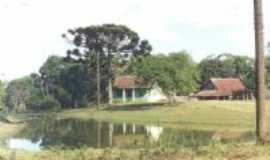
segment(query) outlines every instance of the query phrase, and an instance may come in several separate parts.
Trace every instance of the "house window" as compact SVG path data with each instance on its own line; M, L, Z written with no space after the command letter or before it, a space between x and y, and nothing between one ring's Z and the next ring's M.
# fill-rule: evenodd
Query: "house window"
M132 97L132 89L127 89L126 92L126 97L129 99L133 98Z
M115 89L114 92L114 98L122 98L122 89Z
M135 94L136 98L140 98L145 96L147 90L143 88L138 88L137 90L136 88L136 93Z

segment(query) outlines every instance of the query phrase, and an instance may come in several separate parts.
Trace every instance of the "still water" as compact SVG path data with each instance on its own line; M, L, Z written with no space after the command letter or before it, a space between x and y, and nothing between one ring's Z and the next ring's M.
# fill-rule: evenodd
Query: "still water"
M194 147L206 145L214 141L213 140L214 131L203 131L183 129L164 128L164 127L157 125L141 125L125 123L120 123L104 122L93 120L86 121L75 119L62 119L58 120L51 117L46 117L30 121L27 126L19 133L6 141L9 148L36 151L51 147L70 148L80 148L84 147L103 148L109 147L126 148L158 147L156 146L173 147L177 146ZM244 137L250 136L248 133ZM245 139L247 138L240 138Z

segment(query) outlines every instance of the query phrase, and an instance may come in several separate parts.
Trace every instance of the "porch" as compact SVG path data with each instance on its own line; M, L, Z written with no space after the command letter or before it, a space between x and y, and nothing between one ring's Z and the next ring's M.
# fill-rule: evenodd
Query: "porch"
M142 88L133 88L125 89L115 88L113 92L114 98L114 100L118 100L122 102L123 102L134 101L132 102L139 100L143 100L146 94L148 89Z

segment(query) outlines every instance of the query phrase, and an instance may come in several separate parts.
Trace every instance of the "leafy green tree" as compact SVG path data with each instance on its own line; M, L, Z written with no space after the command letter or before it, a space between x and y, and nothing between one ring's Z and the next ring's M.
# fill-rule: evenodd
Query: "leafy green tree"
M5 98L5 106L8 107L9 110L14 111L26 111L26 100L33 95L39 95L41 94L40 89L35 87L35 83L33 78L31 76L27 76L19 79L14 80L8 83L7 87L5 90L6 93Z
M86 61L91 64L95 61L98 53L100 58L103 63L101 63L102 68L104 68L107 70L100 75L108 80L107 91L108 89L108 100L110 105L112 102L112 83L114 74L113 69L113 63L122 64L132 57L141 57L147 55L149 55L152 49L151 45L146 40L140 41L138 34L127 27L123 25L108 24L98 25L86 27L82 27L70 30L63 36L74 44L75 48L74 50L68 52L68 57L75 57L81 61L82 60Z
M0 109L4 107L4 103L5 91L5 86L4 81L3 83L0 79Z
M95 81L95 77L94 73L90 73L89 74L87 65L81 64L82 63L77 63L62 71L60 77L60 83L62 91L63 91L63 89L68 93L70 97L71 103L70 105L75 107L75 108L79 107L83 107L87 106L90 102L95 100L96 95L95 88L95 83L92 82ZM61 90L57 90L57 92L56 97L58 97L62 95ZM93 77L89 78L91 74L92 76Z
M62 80L63 79L64 79L62 74L72 66L74 64L71 62L66 62L64 58L59 56L49 56L46 61L41 67L39 70L40 76L39 84L41 85L43 96L52 96L56 98L61 104L61 107L65 108L72 107L72 101L71 94L73 93L68 92L64 87L63 89Z
M266 72L266 82L268 91L267 93L267 97L268 99L270 95L269 90L270 92L270 57L268 56L267 55L265 62L267 74Z
M151 82L153 85L157 84L162 90L168 98L170 103L174 101L174 97L176 93L186 95L197 90L199 86L197 82L199 81L199 73L197 68L191 57L187 53L183 51L183 52L169 54L169 57L162 54L157 55L153 55L145 58L137 63L136 62L135 70L137 75L143 77L147 81Z
M29 110L34 111L46 111L50 110L52 111L56 111L60 109L61 105L54 97L50 96L43 96L37 95L33 95L28 98L27 98L25 102L26 106L26 108L29 112Z
M44 93L46 93L45 96L52 96L56 98L61 104L63 108L75 107L79 107L86 106L95 96L95 92L93 92L95 89L95 83L92 81L95 81L95 76L93 71L88 70L88 65L85 63L62 57L56 56L50 56L40 69L41 78L41 82Z
M42 87L43 94L47 96L51 95L49 94L54 94L59 87L58 85L60 80L60 76L62 71L72 65L72 63L66 63L63 57L57 56L49 56L45 63L42 66L39 70L40 75L40 83Z

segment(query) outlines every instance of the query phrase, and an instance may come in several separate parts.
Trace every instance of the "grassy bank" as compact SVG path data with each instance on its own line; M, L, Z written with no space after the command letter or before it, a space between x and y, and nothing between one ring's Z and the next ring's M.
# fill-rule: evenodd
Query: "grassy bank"
M1 160L207 160L211 159L216 160L228 159L233 160L265 160L270 158L270 151L269 153L270 146L265 146L263 147L252 144L243 144L225 145L214 143L212 145L205 147L189 149L191 148L165 149L167 148L150 149L152 150L144 149L129 150L121 149L88 149L90 148L75 150L67 150L55 149L45 150L41 152L34 152L20 151L0 149Z
M160 124L164 126L183 128L195 129L210 130L249 130L254 129L255 119L255 105L253 101L195 101L191 102L186 102L179 104L171 106L141 106L133 105L123 106L115 106L108 109L104 109L99 112L97 112L95 108L89 109L82 109L66 110L59 113L59 116L65 118L70 118L89 119L91 118L109 121L118 122L146 123L151 123ZM270 105L270 102L266 103Z
M9 124L0 122L0 129L1 127L0 134L0 139L3 139L11 136L15 134L21 130L24 126L24 124Z

